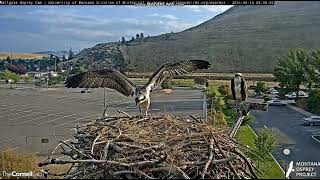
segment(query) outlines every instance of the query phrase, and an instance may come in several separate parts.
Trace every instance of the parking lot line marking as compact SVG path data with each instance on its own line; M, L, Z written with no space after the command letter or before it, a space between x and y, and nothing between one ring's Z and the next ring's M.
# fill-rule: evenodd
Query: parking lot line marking
M11 119L8 120L10 121L26 117L31 116L37 114L47 114L45 113L53 111L66 110L64 109L58 108L60 109L51 109L50 111L50 109L45 112L36 112L23 116L18 117ZM21 112L19 113L15 113L18 114L23 113ZM48 109L46 108L41 108L44 109ZM37 110L39 110L38 108ZM27 112L26 110L25 112ZM2 117L4 117L3 115Z
M102 114L100 113L98 114L93 115L80 118L78 118L74 120L63 123L55 126L52 127L55 128L69 123L83 119L95 116L100 115Z
M27 122L29 122L40 119L46 117L57 115L60 115L62 113L58 114L48 114L44 116L42 116L29 120L23 121L19 123L15 124L16 125L21 125Z
M0 151L3 152L1 153L10 151L15 150L20 148L22 147L14 147L16 148L11 148L6 150Z
M21 108L24 109L30 108L31 106L31 108L43 107L39 109L49 108L53 108L51 107L46 107L40 106L42 105L36 105L24 104L26 105L12 107L4 108L6 109L10 109L10 111L16 110L18 111L22 110L20 109L17 110L17 108L23 107ZM1 117L2 117L4 116L0 116Z
M1 140L0 139L0 143L13 140L22 138L26 138L26 136L21 136L19 137L12 138Z
M80 114L87 113L85 112L80 112L82 113L77 113L69 115L64 116L50 120L43 122L39 124L37 124L37 126L48 123L54 121L64 118L69 117Z

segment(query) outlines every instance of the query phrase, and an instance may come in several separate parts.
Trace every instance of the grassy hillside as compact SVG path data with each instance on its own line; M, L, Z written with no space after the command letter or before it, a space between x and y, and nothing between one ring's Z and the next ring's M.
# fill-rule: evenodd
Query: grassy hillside
M43 54L27 53L12 53L12 59L36 59L44 57L46 57L49 55ZM11 59L11 53L9 52L0 52L0 60L4 60L5 59L9 56Z
M116 43L108 44L100 44L92 48L86 49L73 61L88 65L94 62L97 64L105 62L105 57L110 57L110 53L121 53L114 57L122 57L106 61L111 62L117 62L120 64L128 65L127 68L137 71L143 70L148 72L152 71L161 64L170 60L191 59L204 59L208 60L212 63L211 72L257 72L270 73L275 65L278 57L285 55L289 48L320 48L320 36L318 35L320 31L320 2L313 1L303 2L296 1L292 2L284 2L276 1L275 5L267 6L235 6L223 13L197 26L178 33L170 33L143 39L123 45L119 45ZM117 51L110 51L110 46L116 47ZM121 63L117 61L125 61Z

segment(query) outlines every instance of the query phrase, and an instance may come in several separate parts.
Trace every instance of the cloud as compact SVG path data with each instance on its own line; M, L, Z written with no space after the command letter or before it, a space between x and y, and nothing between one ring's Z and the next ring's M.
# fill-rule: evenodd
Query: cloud
M33 49L32 51L36 51L46 49L53 50L57 49L61 51L61 47L66 47L71 45L74 48L86 48L99 43L114 41L118 41L123 36L130 39L138 33L144 33L145 36L152 36L170 32L178 32L199 24L215 15L211 12L220 12L228 7L208 6L186 6L170 8L156 7L133 7L95 6L80 7L64 6L45 6L43 7L33 6L31 7L16 7L10 8L0 7L0 31L2 34L0 38L15 43L9 43L12 48L19 48L23 51ZM4 44L0 44L0 50L7 48ZM3 34L9 34L6 38Z
M163 15L161 17L174 20L180 19L178 18L173 15L167 14Z
M206 11L213 12L219 14L217 13L221 13L228 9L232 7L232 5L217 5L205 6L201 6L191 5L189 6L182 6L185 8L197 13Z

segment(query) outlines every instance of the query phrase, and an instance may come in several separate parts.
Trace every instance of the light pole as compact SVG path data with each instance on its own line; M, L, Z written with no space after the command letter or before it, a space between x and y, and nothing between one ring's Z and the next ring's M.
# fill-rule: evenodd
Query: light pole
M283 152L286 158L285 159L285 173L287 170L286 165L287 167L287 161L288 157L290 154L290 150L286 148L286 149L283 150ZM288 179L286 177L286 173L285 175L285 179Z

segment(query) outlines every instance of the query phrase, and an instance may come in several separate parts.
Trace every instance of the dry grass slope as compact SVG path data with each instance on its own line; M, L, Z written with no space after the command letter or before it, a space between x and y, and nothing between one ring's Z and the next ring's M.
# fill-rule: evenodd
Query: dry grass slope
M210 61L212 65L210 72L259 72L270 73L275 65L278 57L285 55L289 48L316 48L320 47L320 36L317 35L320 30L320 2L315 1L303 2L296 1L290 2L284 2L276 1L274 6L235 6L224 13L209 20L197 26L178 33L170 33L152 37L129 43L125 45L120 45L120 50L125 62L132 69L136 71L141 71L141 62L144 62L144 67L146 72L151 72L167 61L185 59L204 59ZM85 50L77 56L81 63L89 65L93 62L101 62L103 66L106 59L101 57L110 57L110 63L114 57L110 56L111 47L107 47L112 43L105 43ZM111 46L116 47L116 42Z
M42 54L26 53L12 53L12 59L21 59L19 58L24 59L41 59L43 57L48 57L48 55ZM0 52L0 60L4 60L9 56L11 59L11 53L7 52Z

